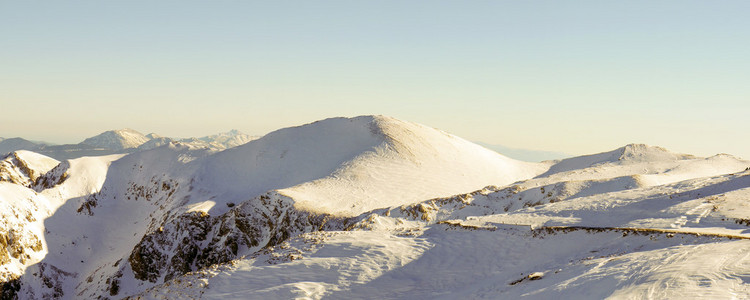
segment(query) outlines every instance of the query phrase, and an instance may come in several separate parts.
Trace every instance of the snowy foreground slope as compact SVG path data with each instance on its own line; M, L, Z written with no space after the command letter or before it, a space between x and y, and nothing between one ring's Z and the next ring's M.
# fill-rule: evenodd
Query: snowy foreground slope
M609 152L544 163L529 163L513 160L449 134L421 125L378 115L353 118L336 118L276 131L256 140L222 151L192 143L178 143L153 135L146 136L152 143L132 153L58 161L29 151L17 151L0 159L0 299L186 298L311 299L492 299L711 298L750 299L750 203L750 162L726 155L701 158L644 145L629 145ZM210 138L233 145L236 134Z
M172 143L135 153L73 159L60 162L29 152L12 153L3 161L5 182L0 185L0 203L11 208L1 228L3 252L9 254L2 261L2 296L12 298L120 298L138 293L179 276L251 255L302 233L324 230L343 230L352 224L360 214L378 208L416 203L427 199L474 190L492 184L506 184L533 177L546 171L550 165L515 161L454 136L422 125L379 116L335 118L277 131L243 145L222 152L185 143Z
M370 211L350 220L343 229L305 233L228 263L215 265L176 278L138 294L133 298L278 299L300 298L349 299L548 299L552 298L571 299L750 299L750 218L750 177L749 162L726 155L702 158L672 153L661 148L642 145L629 145L611 152L563 160L538 177L503 186L492 186L470 193Z

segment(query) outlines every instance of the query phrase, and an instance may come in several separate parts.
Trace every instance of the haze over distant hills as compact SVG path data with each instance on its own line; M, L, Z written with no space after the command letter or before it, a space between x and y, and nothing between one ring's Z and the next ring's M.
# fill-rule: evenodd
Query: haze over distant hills
M354 118L333 118L279 130L242 144L239 132L180 141L130 130L111 131L87 140L93 149L129 152L58 160L23 149L0 157L0 296L4 299L90 299L101 298L178 299L401 298L483 299L723 298L750 295L750 205L750 162L727 154L699 157L641 144L630 144L607 152L542 162L522 162L428 126L383 116L363 116Z
M566 158L573 156L569 154L560 152L535 150L515 148L494 144L490 144L482 142L476 142L476 143L489 149L515 159L531 162L539 162L549 160L554 160Z

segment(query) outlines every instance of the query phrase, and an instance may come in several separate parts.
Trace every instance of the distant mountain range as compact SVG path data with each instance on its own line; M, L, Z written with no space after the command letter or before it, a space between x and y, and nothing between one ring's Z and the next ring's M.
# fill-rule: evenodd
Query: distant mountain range
M165 137L152 133L145 135L133 129L109 130L93 137L88 138L77 144L51 145L50 143L30 141L19 137L13 138L0 138L0 156L18 150L27 150L60 160L71 159L86 156L93 156L113 154L131 153L138 150L147 150L173 143L177 143L197 148L207 148L213 150L222 150L244 144L259 137L249 135L236 130L198 138L188 138L180 139Z
M86 139L80 143L76 144L52 145L54 144L38 141L31 141L19 137L13 138L0 138L0 156L18 150L33 151L60 160L71 159L86 156L92 156L114 154L130 153L140 150L148 150L174 142L183 144L198 148L208 148L214 150L223 150L241 145L260 137L252 136L235 130L197 138L178 138L165 137L154 133L144 134L132 129L126 128L117 130L111 130ZM535 150L516 148L500 145L481 142L474 142L479 145L514 159L530 162L539 162L549 160L556 160L571 157L572 155L560 152Z

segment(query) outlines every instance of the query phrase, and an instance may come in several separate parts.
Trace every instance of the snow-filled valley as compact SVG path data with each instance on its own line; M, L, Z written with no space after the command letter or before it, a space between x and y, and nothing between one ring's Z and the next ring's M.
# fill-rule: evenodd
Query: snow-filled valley
M334 118L275 131L257 139L234 132L190 140L176 140L124 130L112 131L84 141L81 145L110 149L97 155L58 160L33 151L16 150L0 157L0 299L406 299L750 299L750 162L727 154L704 157L675 153L660 147L634 144L603 153L537 163L517 161L455 136L427 126L383 116L365 116L353 118Z

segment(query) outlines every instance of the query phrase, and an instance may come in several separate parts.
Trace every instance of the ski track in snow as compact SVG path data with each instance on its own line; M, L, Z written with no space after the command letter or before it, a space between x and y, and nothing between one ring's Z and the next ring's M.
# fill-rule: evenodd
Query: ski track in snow
M704 202L690 210L685 213L685 215L681 216L672 224L672 228L681 228L689 222L696 223L694 224L699 224L701 219L706 216L711 212L713 205L710 203L706 203Z

